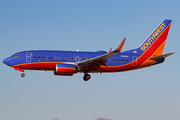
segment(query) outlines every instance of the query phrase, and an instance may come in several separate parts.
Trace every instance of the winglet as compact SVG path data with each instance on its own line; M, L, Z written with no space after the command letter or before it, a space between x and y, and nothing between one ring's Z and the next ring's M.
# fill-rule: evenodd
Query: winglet
M113 52L112 51L112 48L110 48L108 52L109 53Z
M124 38L119 45L113 52L120 52L122 49L125 42L126 38Z

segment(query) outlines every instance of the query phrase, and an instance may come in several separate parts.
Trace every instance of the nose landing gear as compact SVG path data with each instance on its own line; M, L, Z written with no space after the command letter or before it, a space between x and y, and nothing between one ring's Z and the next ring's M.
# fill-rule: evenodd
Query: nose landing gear
M21 75L21 77L25 77L24 71Z

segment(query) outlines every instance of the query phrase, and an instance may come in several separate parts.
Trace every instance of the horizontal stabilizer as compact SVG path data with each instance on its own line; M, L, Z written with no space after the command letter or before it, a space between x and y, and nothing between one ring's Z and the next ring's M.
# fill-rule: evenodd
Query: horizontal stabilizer
M171 53L166 54L153 57L150 57L149 60L157 60L165 58L175 53L175 52Z

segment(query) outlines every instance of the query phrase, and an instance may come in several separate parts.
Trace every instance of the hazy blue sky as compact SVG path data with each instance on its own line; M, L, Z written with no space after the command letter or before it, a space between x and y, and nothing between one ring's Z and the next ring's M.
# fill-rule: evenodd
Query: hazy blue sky
M172 23L164 51L164 53L175 52L177 53L167 58L165 62L159 65L134 71L116 73L96 74L98 73L91 74L92 77L90 81L84 83L82 73L76 74L72 77L53 76L53 72L37 71L25 71L25 78L21 78L20 73L0 62L0 120L51 120L55 119L64 120L93 120L100 117L105 118L109 118L113 120L180 120L180 74L179 70L180 32L180 0L152 0L148 1L140 0L87 0L15 0L0 0L0 60L3 61L3 59L17 52L27 50L72 50L89 51L106 50L116 47L125 36L127 39L122 51L138 47L160 23L164 19L172 19Z

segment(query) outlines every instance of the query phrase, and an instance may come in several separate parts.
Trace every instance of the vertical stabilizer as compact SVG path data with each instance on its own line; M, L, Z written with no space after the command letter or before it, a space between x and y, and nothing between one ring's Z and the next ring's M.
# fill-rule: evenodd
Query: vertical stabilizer
M151 56L154 55L152 56L162 55L162 54L164 47L167 37L170 27L172 20L165 20L167 19L163 20L160 24L144 42L140 46L138 49L140 50L138 51L142 53L142 54L144 53Z

